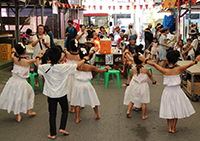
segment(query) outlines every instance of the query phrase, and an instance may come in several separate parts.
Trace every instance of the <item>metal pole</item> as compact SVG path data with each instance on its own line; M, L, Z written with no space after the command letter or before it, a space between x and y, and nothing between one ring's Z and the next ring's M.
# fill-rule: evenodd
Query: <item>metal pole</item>
M16 37L16 43L20 42L19 41L20 34L19 31L19 25L20 21L19 14L19 1L17 0L15 0L15 19L16 27L15 25Z
M38 19L37 8L36 9L36 26L38 26Z
M53 8L52 11L52 32L54 35L54 19Z
M187 31L189 31L186 33L189 33L191 21L191 0L189 0L189 12L188 25ZM188 37L188 34L187 35Z
M2 21L1 8L1 1L0 4L0 18L1 30L3 29Z
M181 7L179 5L178 10L178 28L177 41L179 40L180 30L180 17L181 11Z
M44 0L42 0L41 13L41 24L44 24L44 19L43 21L44 13Z
M60 35L59 30L60 32L59 28L60 28L59 24L59 20L60 10L58 9L59 10L57 16L57 29L58 39L60 39Z

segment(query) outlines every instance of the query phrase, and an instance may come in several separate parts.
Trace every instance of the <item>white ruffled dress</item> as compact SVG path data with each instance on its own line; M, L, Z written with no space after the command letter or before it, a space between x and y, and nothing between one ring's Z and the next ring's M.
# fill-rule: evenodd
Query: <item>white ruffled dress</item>
M68 101L71 102L72 92L72 91L74 84L75 80L74 73L73 75L69 75L68 78L67 82L68 86L68 91L69 93L67 95ZM69 64L76 64L80 61L70 60L68 59L66 63Z
M192 105L187 97L183 91L180 86L181 80L180 76L179 75L175 75L173 76L164 76L164 80L163 84L165 85L165 89L164 89L162 94L160 106L160 110L159 117L162 118L166 119L170 119L179 118L177 119L188 117L193 114L195 113L195 111Z
M123 104L125 105L129 105L130 102L134 103L134 105L136 104L145 103L149 103L150 101L150 95L148 83L148 78L147 74L139 73L141 74L134 74L130 82L130 85L126 88L125 93L124 100ZM140 106L139 104L138 106Z
M0 96L0 109L8 110L7 111L9 114L12 110L14 114L27 113L27 110L32 109L34 104L34 92L31 86L27 81L26 78L30 77L29 76L29 67L24 67L14 64L12 72L12 76L7 82Z
M89 81L91 78L92 80L92 76L91 72L89 72L77 71L75 75L75 80L73 90L72 89L71 105L83 107L86 105L88 105L92 107L93 109L95 106L99 106L100 104L98 97L94 88Z

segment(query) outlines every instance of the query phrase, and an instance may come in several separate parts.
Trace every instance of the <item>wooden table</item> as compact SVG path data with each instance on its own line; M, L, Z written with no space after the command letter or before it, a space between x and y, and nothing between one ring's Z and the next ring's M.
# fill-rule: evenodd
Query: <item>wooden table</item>
M194 65L191 67L187 69L186 68L186 72L190 74L191 76L191 96L190 94L187 90L187 89L186 85L185 87L183 83L181 83L181 85L183 89L189 97L191 97L192 100L197 100L196 96L195 98L194 89L194 76L196 75L200 75L200 63L199 63L195 65ZM177 64L179 66L183 66L188 64L192 62L193 61L178 61ZM181 74L181 80L183 77L182 72Z

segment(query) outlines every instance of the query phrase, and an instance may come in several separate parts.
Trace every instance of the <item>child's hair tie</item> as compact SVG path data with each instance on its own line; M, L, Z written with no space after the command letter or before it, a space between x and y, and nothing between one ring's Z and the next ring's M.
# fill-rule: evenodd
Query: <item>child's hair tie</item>
M156 84L158 82L156 81L154 82L152 82L152 84Z
M126 82L126 86L129 86L131 84L127 84Z

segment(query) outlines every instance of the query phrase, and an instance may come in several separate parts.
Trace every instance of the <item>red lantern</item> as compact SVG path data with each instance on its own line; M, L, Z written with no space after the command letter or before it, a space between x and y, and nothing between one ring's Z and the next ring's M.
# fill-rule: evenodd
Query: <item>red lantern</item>
M84 8L82 9L85 9L85 5L81 6Z
M95 11L96 7L96 6L94 5L93 7Z
M72 6L73 9L74 7L74 5L70 5Z
M144 8L143 7L143 5L140 5L140 9Z
M164 3L161 4L162 8L164 8Z
M155 8L155 4L153 4L153 8Z
M90 4L89 7L88 5L89 9L91 8Z
M148 9L148 4L147 5L146 3L145 8Z
M126 6L127 8L128 11L130 7L129 5Z
M77 5L77 9L79 9L79 5Z
M193 0L194 5L196 5L196 0Z
M155 2L155 0L152 1Z
M102 6L100 6L100 10L102 10Z
M113 6L113 10L115 10L115 6Z
M67 8L69 8L69 4L67 4Z
M180 3L181 2L177 2L177 7L179 7Z
M183 3L185 0L182 0Z
M134 9L136 9L137 5L134 5Z
M119 6L120 10L122 9L122 6Z
M170 9L171 6L171 3L169 1L168 5Z
M130 0L127 1L130 2Z
M59 7L62 7L62 5L63 4L59 3Z
M185 5L189 4L188 3L188 1L185 1Z
M57 2L55 2L55 6L57 7Z
M143 1L146 2L146 0Z
M111 6L108 6L109 10L111 9Z
M133 1L136 2L136 0Z

